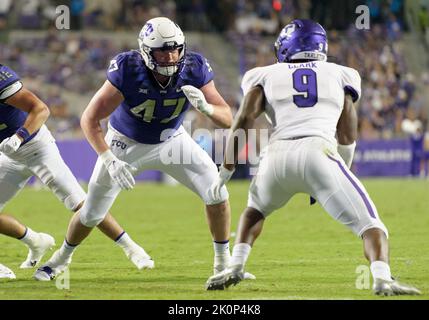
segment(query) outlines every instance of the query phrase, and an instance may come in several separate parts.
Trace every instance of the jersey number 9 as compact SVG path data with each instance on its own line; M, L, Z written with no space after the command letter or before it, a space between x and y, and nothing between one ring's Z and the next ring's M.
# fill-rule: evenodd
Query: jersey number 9
M293 86L296 91L304 94L299 94L293 95L293 100L297 107L301 108L305 108L312 107L318 102L317 89L317 77L316 72L311 69L297 69L293 74Z

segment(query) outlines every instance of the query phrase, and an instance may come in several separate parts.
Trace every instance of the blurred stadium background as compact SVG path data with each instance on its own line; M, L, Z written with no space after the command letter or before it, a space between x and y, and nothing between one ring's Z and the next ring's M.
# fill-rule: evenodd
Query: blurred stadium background
M37 93L50 107L51 115L48 125L59 142L60 149L75 174L83 181L88 179L92 169L88 161L95 162L95 155L83 140L78 120L89 100L105 79L105 72L111 58L119 52L137 48L137 35L146 20L158 16L166 16L177 22L184 30L189 50L200 51L210 60L215 72L215 81L220 91L235 111L241 99L240 78L249 68L273 63L272 44L281 27L294 18L311 18L321 23L328 31L330 60L356 68L363 78L363 94L359 106L359 141L353 169L361 176L405 176L428 177L429 143L428 112L429 108L429 12L429 0L377 0L355 1L327 0L323 1L305 0L237 0L204 1L200 0L90 0L0 0L0 61L16 70L24 79L25 85ZM55 25L55 7L64 4L69 6L71 14L71 30L56 30ZM358 30L354 24L358 14L354 11L360 3L370 7L371 23L369 30ZM194 130L201 127L214 129L212 123L198 112L190 111L187 116ZM236 173L237 178L248 177L249 169L245 164ZM196 139L207 151L218 142ZM162 175L149 173L142 178L160 180ZM261 128L269 127L262 116L257 126ZM73 156L77 150L83 155L77 159Z
M111 58L121 51L138 48L137 36L145 21L161 14L175 20L184 30L189 50L201 51L212 63L217 87L236 112L241 99L240 78L249 68L275 62L271 48L280 28L295 18L311 18L321 23L328 31L330 60L356 68L363 78L363 94L359 107L359 140L353 169L359 177L390 177L379 179L365 179L364 183L391 233L392 265L395 275L418 286L425 294L421 299L428 299L427 236L429 133L428 121L429 101L429 0L325 0L220 0L214 1L192 0L75 0L65 1L43 0L0 0L0 62L13 68L22 76L25 85L38 94L51 108L48 125L57 139L62 155L81 182L88 181L96 156L83 137L79 124L80 116L92 96L105 80L105 73ZM175 187L162 184L139 184L134 192L122 192L111 210L125 228L155 259L157 266L152 272L139 272L99 232L95 232L74 255L71 290L56 290L53 283L35 283L31 278L33 271L17 269L26 254L22 244L7 237L0 237L1 262L13 268L19 281L2 282L0 299L320 299L374 299L369 290L356 290L356 266L365 265L360 243L353 234L322 213L320 206L308 206L308 197L300 195L267 222L266 231L253 252L247 268L257 276L257 282L246 282L234 289L223 292L206 292L202 287L211 270L210 236L202 214L203 206L200 199L183 187ZM70 217L63 206L49 191L27 188L5 208L36 230L51 233L60 244ZM231 195L232 231L245 204L249 181L230 182L228 186ZM71 12L71 30L56 30L55 25L55 7L67 4ZM370 8L371 21L370 30L356 30L356 6L364 4ZM192 122L192 128L214 128L208 119L191 109L186 118ZM147 172L140 179L162 181L166 178L156 172ZM202 147L208 150L219 142L195 137ZM235 178L248 178L250 166L242 165ZM262 116L258 122L258 128L269 128ZM252 151L247 148L241 158Z

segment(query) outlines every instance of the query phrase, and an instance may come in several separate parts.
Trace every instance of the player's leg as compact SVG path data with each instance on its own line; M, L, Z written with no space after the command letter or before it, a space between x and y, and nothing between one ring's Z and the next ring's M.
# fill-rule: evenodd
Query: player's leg
M35 232L30 228L25 226L13 217L2 213L2 210L6 203L16 195L25 185L31 176L31 172L23 165L5 156L0 154L0 233L17 239L23 242L29 249L29 253L26 261L21 264L21 268L31 268L38 264L41 259L48 249L50 249L55 243L54 239L48 234Z
M206 204L205 209L207 222L212 236L214 252L214 261L213 270L215 274L221 272L228 266L230 259L229 241L230 233L230 215L231 217L229 201L227 200L217 204Z
M135 242L130 237L117 222L109 212L102 222L97 226L103 233L114 241L122 249L129 260L139 269L152 269L154 266L154 262L152 259L143 248ZM88 227L81 222L79 210L77 211L72 218L70 222L66 238L67 240L66 246L74 248L84 240L88 236L92 229L93 228Z
M285 168L286 159L277 156L276 152L271 152L275 155L266 156L261 159L257 175L253 178L249 192L248 206L241 215L238 226L236 239L232 254L230 265L223 273L210 277L206 284L207 290L222 290L231 285L239 283L244 277L244 271L246 262L250 254L251 249L254 243L262 231L263 226L265 219L270 213L286 204L296 191L292 183L286 184L282 182L286 179L285 172L280 168ZM271 150L276 151L275 146Z
M205 151L185 132L183 128L180 128L176 136L159 146L159 162L156 168L168 174L197 194L204 202L207 222L212 236L214 252L214 273L220 272L226 268L229 262L230 256L229 246L230 228L230 208L228 200L228 193L226 187L222 188L220 200L212 199L208 191L211 185L217 176L217 167ZM175 153L179 153L177 157Z
M419 291L409 285L407 292L407 287L392 280L388 258L388 232L378 215L377 210L364 187L349 169L337 154L326 154L315 147L308 155L305 175L307 179L309 193L313 195L332 217L348 227L363 240L365 255L370 263L370 267L374 280L374 293L379 294L415 294ZM385 283L389 283L388 289L386 289Z
M85 193L70 170L61 157L58 149L53 140L52 136L47 132L45 136L46 139L38 142L38 156L32 162L31 169L42 181L46 185L52 190L59 200L63 202L67 209L75 213L70 222L64 246L64 250L70 258L75 248L79 244L88 236L92 229L81 223L79 211L83 204L86 197ZM139 269L147 267L149 262L153 265L153 261L147 262L150 259L144 249L135 243L111 215L109 212L102 221L97 226L101 231L123 249L126 255Z
M88 194L79 213L74 215L70 222L65 240L60 249L57 250L51 258L38 269L34 275L35 280L46 281L51 280L66 269L71 262L73 253L79 244L86 239L92 230L94 228L103 221L115 199L120 191L120 187L112 182L107 171L100 159L98 159L88 187ZM72 209L77 209L82 201L77 204L77 207Z

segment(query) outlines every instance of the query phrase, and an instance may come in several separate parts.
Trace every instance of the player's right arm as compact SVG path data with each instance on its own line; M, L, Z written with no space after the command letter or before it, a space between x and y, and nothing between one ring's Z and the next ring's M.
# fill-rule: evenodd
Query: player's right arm
M361 97L361 79L359 74L355 69L343 66L340 66L340 72L343 89L345 93L344 103L342 113L337 124L337 137L338 145L337 150L340 155L350 169L352 162L356 145L356 141L358 132L357 128L358 124L357 115L355 105Z
M108 171L112 179L123 189L129 190L133 188L135 181L132 174L136 169L127 163L117 158L110 149L105 141L100 121L106 118L120 105L124 98L121 92L107 80L92 98L84 112L81 119L81 126L84 133L89 142L99 156L104 165Z
M264 110L265 102L265 95L261 86L255 86L246 94L236 115L235 116L227 142L224 158L223 166L230 171L234 169L238 159L238 155L240 152L238 144L238 139L236 139L236 130L245 129L246 135L248 137L248 130L252 128L254 122Z
M232 176L238 159L238 154L241 152L240 148L245 146L238 146L237 131L245 129L246 135L248 137L248 130L252 128L254 122L265 109L265 95L262 87L258 85L252 88L247 92L235 117L230 132L225 150L224 160L219 169L219 174L210 189L210 191L215 199L219 199L221 189Z
M107 80L92 98L84 112L81 119L81 126L84 133L89 142L99 156L110 149L104 139L104 133L103 133L100 121L108 117L122 102L124 98L121 92Z

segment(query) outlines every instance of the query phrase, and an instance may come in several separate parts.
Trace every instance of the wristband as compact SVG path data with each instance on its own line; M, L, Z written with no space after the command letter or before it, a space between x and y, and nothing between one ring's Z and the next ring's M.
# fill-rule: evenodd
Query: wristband
M30 134L28 130L24 127L20 127L16 132L16 134L20 136L23 140L23 142L30 138Z

